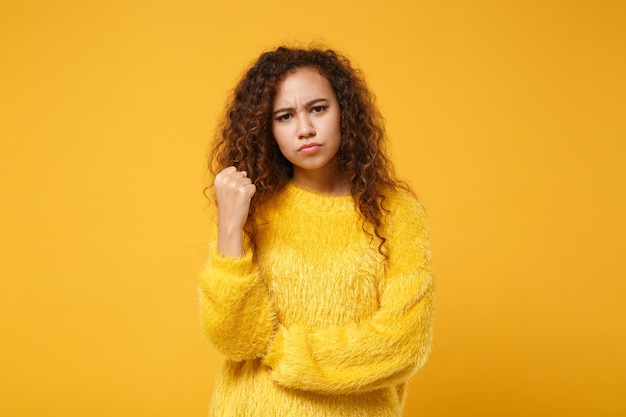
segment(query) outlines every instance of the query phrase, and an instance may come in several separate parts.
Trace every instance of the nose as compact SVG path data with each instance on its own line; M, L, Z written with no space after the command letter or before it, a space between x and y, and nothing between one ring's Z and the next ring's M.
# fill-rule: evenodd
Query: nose
M298 121L298 129L297 133L299 139L304 139L312 137L316 135L315 129L309 118L305 116L301 116Z

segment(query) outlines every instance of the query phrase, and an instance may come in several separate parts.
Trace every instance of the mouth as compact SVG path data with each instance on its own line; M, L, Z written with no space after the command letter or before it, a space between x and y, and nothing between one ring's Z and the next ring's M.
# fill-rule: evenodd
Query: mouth
M321 145L317 143L306 143L308 144L303 144L298 150L298 151L308 153L313 152L318 149Z

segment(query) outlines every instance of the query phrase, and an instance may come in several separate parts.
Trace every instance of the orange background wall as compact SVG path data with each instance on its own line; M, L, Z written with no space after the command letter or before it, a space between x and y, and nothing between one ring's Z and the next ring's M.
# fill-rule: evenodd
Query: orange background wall
M430 362L412 381L406 416L626 416L626 243L626 143L626 3L621 1L354 1L279 2L275 1L39 1L0 2L0 224L2 247L0 253L0 414L7 416L204 416L221 357L200 335L197 312L196 276L205 259L208 218L202 193L205 151L227 93L246 65L262 51L286 40L322 41L347 53L365 71L386 117L398 170L419 192L430 214L438 287L436 338Z

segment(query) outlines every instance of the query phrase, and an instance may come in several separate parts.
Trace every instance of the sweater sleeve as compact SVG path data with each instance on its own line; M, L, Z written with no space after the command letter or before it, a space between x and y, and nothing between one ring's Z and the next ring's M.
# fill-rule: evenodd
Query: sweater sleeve
M428 236L423 209L417 201L409 197L398 200L392 207L388 233L388 267L383 282L379 309L372 317L357 324L309 330L301 326L280 327L263 362L272 369L272 378L279 385L303 390L329 394L343 394L370 391L404 382L426 362L431 347L434 306L433 277Z
M211 244L209 252L209 259L207 265L201 273L199 283L201 325L204 333L217 349L230 359L236 361L254 359L262 356L267 350L269 342L277 327L274 309L266 287L259 274L251 250L247 249L243 257L239 258L223 257L216 248L216 244Z

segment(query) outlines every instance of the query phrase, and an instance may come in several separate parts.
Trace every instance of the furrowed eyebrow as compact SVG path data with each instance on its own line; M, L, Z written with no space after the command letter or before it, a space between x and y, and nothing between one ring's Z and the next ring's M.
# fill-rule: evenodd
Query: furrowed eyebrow
M310 101L306 103L305 104L306 107L310 107L320 102L327 102L330 100L323 98L319 98ZM273 115L284 112L292 111L295 109L293 108L282 108L275 110L273 113Z

